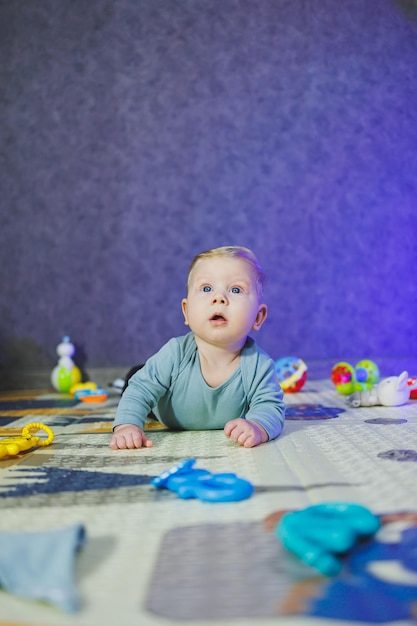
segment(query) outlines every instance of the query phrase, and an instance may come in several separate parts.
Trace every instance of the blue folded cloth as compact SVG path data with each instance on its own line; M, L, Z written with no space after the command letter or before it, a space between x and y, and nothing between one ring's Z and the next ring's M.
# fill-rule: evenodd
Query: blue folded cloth
M67 528L37 532L0 532L0 587L9 592L27 599L45 601L66 612L76 612L80 605L80 598L74 583L75 558L78 550L85 542L85 530L83 525L77 524Z

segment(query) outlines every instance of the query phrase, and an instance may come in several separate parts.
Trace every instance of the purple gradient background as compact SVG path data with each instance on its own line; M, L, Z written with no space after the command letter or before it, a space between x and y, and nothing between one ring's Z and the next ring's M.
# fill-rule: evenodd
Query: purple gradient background
M270 317L255 339L275 358L294 354L306 360L417 357L417 13L412 2L385 0L337 2L330 0L90 0L84 3L67 0L3 0L0 6L1 161L0 294L0 366L54 365L56 344L69 333L93 367L128 366L144 360L171 336L185 333L180 308L188 266L194 254L213 246L235 243L252 247L269 275L265 294Z

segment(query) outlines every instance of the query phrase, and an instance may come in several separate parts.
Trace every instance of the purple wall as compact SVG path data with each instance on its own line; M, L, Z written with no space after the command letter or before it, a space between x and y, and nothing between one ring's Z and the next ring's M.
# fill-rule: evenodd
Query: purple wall
M0 365L54 365L56 344L69 333L93 366L130 365L144 360L172 335L185 333L180 308L189 261L200 250L231 243L247 245L257 253L269 277L266 294L270 317L256 339L275 358L292 354L305 359L350 359L417 356L417 21L412 2L308 0L90 0L84 3L67 0L3 0L0 6L1 161L0 294Z

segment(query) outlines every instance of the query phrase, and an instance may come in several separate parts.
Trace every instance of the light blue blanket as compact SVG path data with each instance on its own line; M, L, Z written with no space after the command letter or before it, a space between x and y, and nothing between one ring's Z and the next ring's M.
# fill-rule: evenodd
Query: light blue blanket
M37 532L0 532L0 587L7 591L23 598L48 602L60 609L67 612L74 612L79 608L80 598L74 582L76 552L85 543L85 530L83 525L78 524L67 528Z

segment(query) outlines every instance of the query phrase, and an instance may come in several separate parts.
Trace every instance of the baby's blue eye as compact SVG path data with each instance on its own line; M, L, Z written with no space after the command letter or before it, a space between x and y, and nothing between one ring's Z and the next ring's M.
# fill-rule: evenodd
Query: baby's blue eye
M206 287L205 285L202 289L203 292L210 292L212 290L211 287L206 285Z
M241 293L241 289L238 287L233 287L231 290L232 293Z

